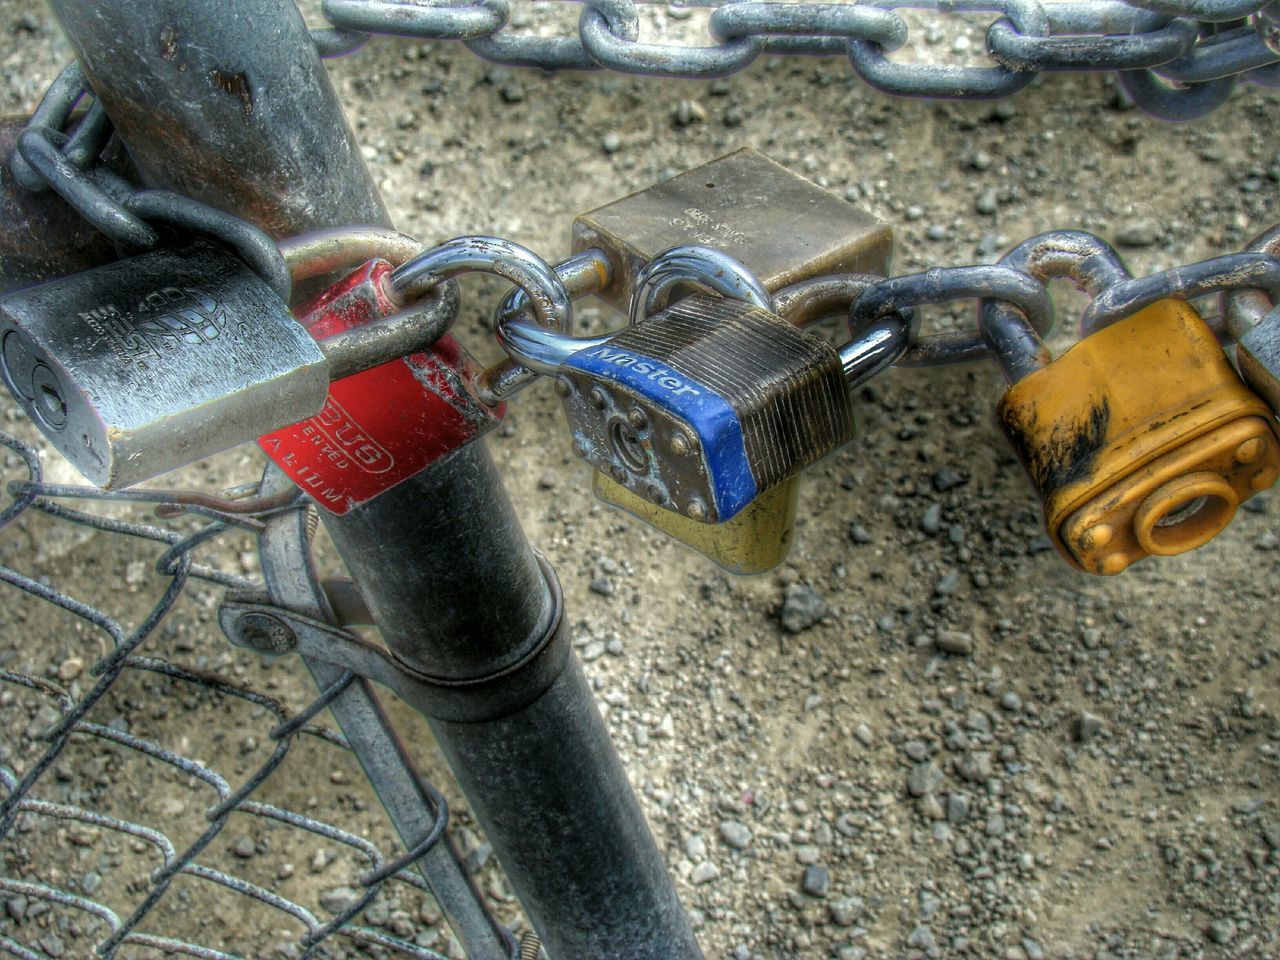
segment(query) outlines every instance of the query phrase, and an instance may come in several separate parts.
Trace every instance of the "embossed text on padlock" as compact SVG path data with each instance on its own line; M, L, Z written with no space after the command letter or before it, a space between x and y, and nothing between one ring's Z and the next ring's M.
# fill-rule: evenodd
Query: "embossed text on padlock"
M745 148L579 216L573 226L573 252L602 249L613 266L613 280L599 296L620 311L627 312L640 271L661 252L677 245L691 244L719 249L745 266L770 293L807 278L836 273L888 274L892 250L892 233L886 224L752 149Z
M853 437L853 415L840 356L829 344L764 310L741 301L695 294L610 338L574 353L561 365L556 382L572 431L575 452L622 486L659 507L708 525L728 521L761 495Z
M324 355L277 294L240 259L217 245L197 240L180 248L158 250L6 295L0 302L0 368L8 387L55 447L92 482L109 490L124 487L216 453L321 408L329 381Z

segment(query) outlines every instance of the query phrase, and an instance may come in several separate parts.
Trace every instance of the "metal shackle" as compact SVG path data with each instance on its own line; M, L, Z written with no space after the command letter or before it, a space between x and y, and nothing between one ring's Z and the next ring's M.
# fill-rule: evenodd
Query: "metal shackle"
M396 270L392 277L393 284L405 294L417 294L457 275L476 272L493 274L508 280L524 291L528 298L528 306L539 326L554 330L562 336L571 337L573 329L573 307L569 293L553 266L526 247L501 238L478 236L455 238L419 254ZM491 405L503 398L494 388L494 378L504 371L510 374L514 369L505 361L480 372L475 382L480 398ZM512 328L521 325L512 318L500 318L495 327L495 337L508 354L519 359L510 342ZM536 373L543 372L534 367L529 367Z
M330 380L335 381L428 348L452 327L459 313L460 297L456 282L441 283L412 298L394 283L394 276L383 292L401 310L390 316L328 337L317 342L328 363ZM281 242L279 250L294 282L353 268L372 259L382 259L397 268L423 251L423 244L410 237L382 227L357 226L328 229L306 233Z

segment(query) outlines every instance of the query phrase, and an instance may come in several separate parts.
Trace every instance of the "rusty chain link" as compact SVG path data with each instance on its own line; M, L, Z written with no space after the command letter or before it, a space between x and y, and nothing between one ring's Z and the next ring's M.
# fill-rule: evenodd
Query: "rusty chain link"
M316 31L324 55L348 52L373 33L433 40L459 40L481 58L501 64L555 70L607 70L640 75L705 79L736 73L765 53L848 57L859 78L887 94L985 100L1009 95L1031 83L1041 71L1117 71L1124 88L1139 107L1165 119L1195 119L1224 102L1241 80L1268 86L1280 85L1280 3L1263 0L1064 0L860 0L854 3L758 2L754 0L696 0L671 6L712 8L707 23L712 43L698 47L641 40L637 0L583 0L575 36L541 37L519 32L528 19L515 17L509 0L323 0L322 12L337 31ZM897 12L908 8L944 16L956 13L997 13L985 32L988 66L896 62L887 55L907 44L910 26Z

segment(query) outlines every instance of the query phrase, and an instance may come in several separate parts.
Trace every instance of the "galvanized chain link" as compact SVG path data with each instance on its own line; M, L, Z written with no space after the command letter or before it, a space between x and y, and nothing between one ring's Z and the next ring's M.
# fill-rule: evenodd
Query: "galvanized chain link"
M184 233L212 237L232 249L286 301L291 293L290 273L279 250L268 235L249 222L188 197L168 191L138 189L101 158L113 134L112 124L96 98L73 126L73 111L83 99L92 98L78 64L72 63L56 78L20 135L9 165L15 181L31 191L53 190L123 252L137 253L158 247L163 239L155 226L167 226Z
M11 725L0 742L6 750L0 768L0 840L9 867L0 878L0 897L72 912L81 934L70 947L85 957L91 940L95 956L114 958L140 948L210 960L237 960L225 950L150 930L161 902L172 908L176 880L197 881L279 912L295 930L299 956L312 956L319 945L344 942L353 948L429 960L444 960L438 951L357 921L359 917L389 885L407 885L430 897L426 881L412 867L444 836L449 814L443 795L426 782L421 790L434 809L434 827L410 847L394 857L344 827L255 798L302 736L348 750L343 736L313 722L315 717L358 678L348 672L299 711L289 711L280 700L203 670L179 665L142 652L195 580L241 592L262 593L262 583L196 562L194 552L235 528L258 532L265 516L306 507L296 490L286 498L260 498L248 487L232 499L149 490L109 494L91 488L58 486L43 481L37 450L12 435L0 431L0 446L13 453L28 476L6 485L12 500L0 510L0 532L31 514L155 543L163 549L154 569L169 583L155 606L131 629L103 610L13 568L0 565L0 582L64 611L106 637L108 653L85 670L88 691L79 695L65 680L0 668L0 687L36 698L52 721L38 732ZM182 690L199 691L221 703L243 702L265 711L273 724L264 741L272 745L268 757L236 786L213 767L155 741L91 718L122 678L128 674L160 677ZM200 857L223 832L233 815L252 817L307 834L343 848L363 866L348 903L327 919L276 891L201 862ZM76 800L57 800L50 783L67 775L61 759L71 743L91 741L181 775L176 781L194 792L207 791L206 810L195 840L183 846L129 814L109 813L95 793L95 810ZM127 840L140 855L154 855L158 864L145 881L111 890L113 902L132 894L128 915L93 898L94 891L40 870L38 861L22 874L15 845L69 824L81 824ZM65 505L67 498L158 503L169 513L192 513L210 520L191 533L90 513ZM13 917L0 937L0 954L42 960L50 956L35 930ZM508 936L510 957L521 957L519 941ZM122 794L116 808L131 809Z
M1280 4L1272 0L1065 0L860 0L850 3L761 2L754 0L697 0L677 5L713 7L708 22L711 43L703 46L652 43L641 39L637 0L583 0L575 36L527 36L514 27L511 0L323 0L322 12L342 35L348 50L359 37L377 33L431 40L458 40L483 59L501 64L555 70L607 70L640 75L702 79L726 76L746 68L759 56L769 54L848 56L857 75L873 87L894 95L984 100L1007 96L1031 83L1041 71L1115 71L1138 106L1162 118L1184 120L1200 116L1224 102L1240 80L1271 86L1280 81ZM909 26L898 10L926 10L938 15L979 12L998 14L985 31L989 66L895 62L888 55L908 42ZM326 33L320 42L326 55L338 45Z

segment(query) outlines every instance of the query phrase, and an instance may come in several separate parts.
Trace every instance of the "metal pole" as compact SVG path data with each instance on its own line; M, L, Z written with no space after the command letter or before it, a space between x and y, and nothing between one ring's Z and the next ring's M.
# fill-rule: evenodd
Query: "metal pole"
M516 891L554 960L607 957L623 960L692 960L701 956L660 855L568 643L555 576L528 546L486 447L476 442L343 517L326 517L327 527L369 604L390 650L434 692L431 725ZM277 236L336 224L389 222L300 16L290 0L197 4L182 0L50 0L82 62L87 77L120 132L144 181L187 193L259 223Z

